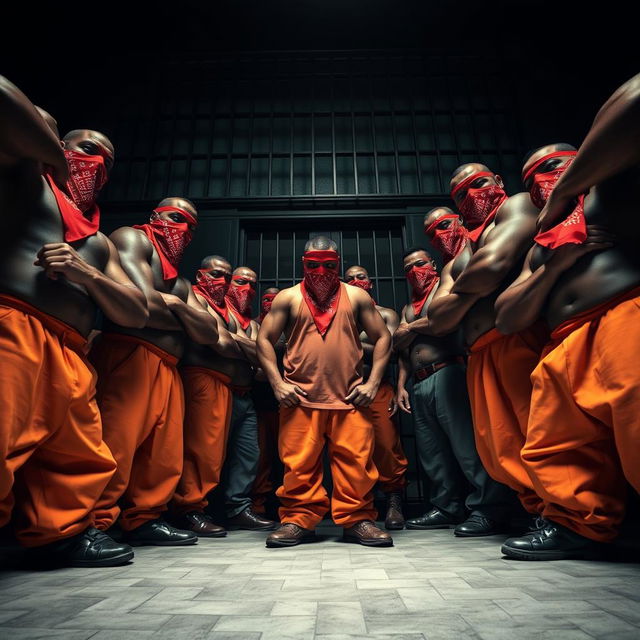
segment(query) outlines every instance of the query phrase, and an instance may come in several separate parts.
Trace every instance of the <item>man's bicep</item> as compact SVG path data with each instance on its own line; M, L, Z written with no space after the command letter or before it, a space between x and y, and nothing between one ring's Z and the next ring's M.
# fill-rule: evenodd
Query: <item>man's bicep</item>
M155 289L153 274L150 263L151 253L145 245L139 233L135 230L119 229L114 232L110 237L112 241L117 249L122 267L130 279L140 288L145 292L150 289Z
M108 258L104 270L104 274L119 284L130 286L136 286L123 267L121 263L119 252L113 242L105 236L104 238L108 249Z
M279 339L285 329L289 314L289 304L281 299L276 306L275 301L271 308L269 313L265 317L259 331L259 336L265 336L273 344Z
M395 311L392 310L387 312L386 324L387 328L392 335L394 334L400 323L400 319L398 315Z
M361 306L360 313L360 322L369 339L373 341L377 340L387 332L387 328L383 318L375 307L369 303L368 303Z

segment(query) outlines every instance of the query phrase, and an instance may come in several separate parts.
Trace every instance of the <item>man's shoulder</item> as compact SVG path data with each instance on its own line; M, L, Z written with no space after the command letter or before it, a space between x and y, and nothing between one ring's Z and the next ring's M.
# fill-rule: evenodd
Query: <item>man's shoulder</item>
M519 192L508 198L500 208L496 216L496 225L509 221L522 216L527 217L533 217L537 218L539 211L537 207L532 203L528 192Z
M380 305L376 305L375 304L376 308L385 320L391 319L398 318L398 313L394 309L386 307Z
M120 249L144 249L148 250L152 249L152 245L149 239L143 231L130 226L122 226L113 231L108 238Z

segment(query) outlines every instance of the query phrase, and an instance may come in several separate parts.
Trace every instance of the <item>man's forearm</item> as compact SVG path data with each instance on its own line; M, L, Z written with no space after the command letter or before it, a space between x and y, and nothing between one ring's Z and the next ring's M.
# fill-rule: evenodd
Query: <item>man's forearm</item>
M282 377L278 368L276 353L273 344L267 339L258 337L257 344L257 354L260 366L264 372L272 388L282 382Z
M372 360L372 366L368 381L379 386L384 376L388 363L391 352L391 337L389 333L385 331L386 335L380 337L376 342L374 346Z
M428 310L428 317L432 335L439 337L446 335L456 330L460 325L468 312L481 297L477 295L467 294L450 293L432 302Z
M410 371L408 359L408 355L405 351L399 354L398 361L399 364L398 369L398 389L404 388L409 378Z
M141 290L134 286L119 284L98 270L94 270L91 278L85 285L89 294L109 320L123 327L142 328L146 326L149 314L145 297Z
M233 334L233 337L242 352L248 361L254 366L258 367L260 364L257 355L257 349L255 341L239 334Z
M547 263L539 267L528 279L521 283L508 288L498 298L495 306L497 314L496 319L496 327L502 334L509 334L521 331L532 325L540 316L549 293L557 281L562 271Z
M176 298L169 306L170 311L178 317L187 335L195 342L199 344L210 345L215 345L218 340L218 334L217 325L214 318L204 309L201 311Z
M497 256L492 252L485 252L482 248L474 256L457 279L452 288L450 293L476 295L481 298L489 295L498 288L510 271L513 265L508 261Z
M160 293L155 290L147 291L147 301L149 312L149 316L146 327L154 329L169 331L182 331L184 328L177 315L174 315L165 302Z

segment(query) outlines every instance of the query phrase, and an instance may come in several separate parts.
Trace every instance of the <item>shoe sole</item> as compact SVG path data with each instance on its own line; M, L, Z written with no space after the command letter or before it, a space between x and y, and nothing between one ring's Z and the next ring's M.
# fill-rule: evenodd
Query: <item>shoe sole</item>
M84 567L88 568L95 567L101 567L120 566L129 562L134 558L134 552L130 551L113 557L102 560L90 561L85 562L81 561L72 562L67 566L78 567Z
M290 541L271 541L267 540L265 544L267 548L274 548L291 547L296 546L302 544L313 542L315 540L315 536L311 537L304 538L300 540Z
M223 531L225 532L217 533L196 533L199 539L200 538L219 538L226 537L227 535L227 531Z
M228 525L226 530L233 531L243 530L246 531L272 531L276 530L277 526L253 527L252 528L232 525Z
M405 527L405 525L393 525L389 526L385 524L385 529L388 530L403 530Z
M376 547L393 547L393 540L365 540L352 536L343 536L343 541L351 543L359 544L363 546Z
M541 551L515 550L504 545L501 548L501 553L510 558L528 561L550 561L576 559L592 559L597 555L587 551L579 552Z
M484 533L474 533L456 532L454 529L454 535L457 537L464 537L468 538L481 537L488 537L498 535L506 535L507 532L503 531L492 531Z
M431 530L446 529L450 529L455 528L458 524L436 525L432 525L420 526L416 525L406 524L404 528L411 530Z
M144 540L134 541L130 540L126 540L126 543L133 547L142 546L190 546L196 544L198 540L197 536L195 539L191 539L183 541L168 541L164 542L160 541Z

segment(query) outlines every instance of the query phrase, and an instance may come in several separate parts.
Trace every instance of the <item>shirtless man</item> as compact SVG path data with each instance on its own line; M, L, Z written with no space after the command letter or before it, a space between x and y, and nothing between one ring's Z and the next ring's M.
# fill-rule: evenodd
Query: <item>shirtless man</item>
M638 202L640 178L640 74L620 87L602 107L576 156L564 145L549 145L534 152L524 165L525 184L537 206L545 205L540 215L541 234L528 255L521 275L498 300L498 327L504 332L516 331L536 320L541 313L552 329L551 340L532 376L533 386L530 418L522 458L543 501L541 529L524 537L507 540L501 551L516 559L546 560L587 557L597 549L597 543L612 541L624 516L626 497L624 478L640 492L640 460L637 453L640 440L638 354L640 350L640 272Z
M258 365L255 346L259 326L251 317L251 304L256 292L257 275L250 267L242 266L234 269L230 287L227 292L226 301L235 326L235 332L249 340L251 344L251 350L247 352L249 359L232 380L233 398L232 418L227 449L227 456L223 472L223 482L226 513L229 527L233 529L260 530L271 530L276 527L274 522L254 512L252 508L252 489L257 473L259 457L258 431L257 418L251 393L255 369Z
M454 527L455 536L472 537L492 535L500 531L512 499L509 489L491 479L483 468L476 449L465 378L465 361L460 330L443 337L434 337L423 332L429 306L437 293L439 278L433 260L423 248L412 248L404 254L404 270L412 290L412 302L403 308L401 325L394 342L401 351L397 395L401 411L413 413L417 447L422 466L430 480L432 510L407 522L407 528L428 530ZM441 216L447 215L446 210L435 209L425 218L425 228L431 228ZM413 377L413 408L405 387L409 377ZM468 484L473 489L468 496Z
M7 525L12 515L17 540L25 547L37 548L40 557L73 566L111 566L125 563L133 557L133 550L94 528L93 506L114 473L116 463L103 440L100 416L95 399L95 374L83 352L98 309L108 318L127 327L143 327L148 317L145 298L124 273L112 242L98 231L99 215L95 199L113 163L114 149L104 134L89 130L71 131L61 143L25 95L7 79L0 77L0 205L3 211L0 237L9 239L0 258L0 383L4 394L0 414L0 527Z
M281 486L282 469L278 454L279 408L272 389L263 372L259 369L253 382L252 395L258 423L258 439L260 454L257 473L252 492L252 507L253 511L262 515L266 514L266 502L273 493L274 486ZM260 314L254 319L260 326L271 307L273 300L280 290L274 286L265 290L261 298ZM281 356L284 349L284 342L280 341L276 346L279 364L281 362Z
M340 282L338 246L329 238L318 236L307 242L303 258L304 276L303 282L278 294L260 329L258 337L258 352L261 365L281 405L279 447L285 470L283 485L276 491L282 505L280 511L281 527L267 538L267 547L293 546L312 538L314 530L331 507L334 522L345 528L345 540L371 546L392 546L391 536L376 527L372 491L379 476L373 462L374 437L369 408L377 393L390 355L391 337L380 315L365 292ZM362 380L363 351L359 336L363 329L374 345L371 370L367 383ZM331 503L322 485L322 456L326 440L334 485ZM284 360L284 378L280 373L274 346L284 331L287 339L287 349Z
M424 232L429 239L433 247L441 254L444 266L464 251L469 241L469 232L463 224L461 217L448 207L435 207L426 214L423 222Z
M205 537L224 537L227 530L213 522L205 512L208 503L206 496L220 484L232 416L232 381L243 382L250 371L250 363L244 348L255 356L255 343L237 332L236 321L226 304L225 298L232 278L231 265L225 257L214 255L203 258L193 289L197 299L216 320L218 332L218 342L212 347L188 340L181 362L180 371L185 390L184 463L183 472L172 502L172 509L175 515L174 523Z
M183 462L183 428L184 410L183 389L176 365L183 352L185 333L193 340L205 344L215 344L218 338L216 322L197 300L188 280L178 276L177 266L197 224L197 210L191 202L183 198L171 197L161 201L152 213L148 224L117 229L110 236L118 250L124 270L146 296L150 313L145 328L129 329L119 323L107 322L101 335L94 344L90 356L99 374L98 401L103 419L104 437L116 460L118 468L95 508L97 527L106 531L118 519L126 539L133 545L181 545L194 543L198 540L194 532L175 529L161 519L180 479Z
M493 479L510 487L517 492L524 510L529 514L528 525L532 524L539 513L541 502L520 459L520 451L526 435L531 389L530 376L548 336L545 326L537 324L511 336L504 336L495 327L494 299L516 278L534 234L538 211L525 191L507 197L501 178L483 164L469 163L457 168L451 179L452 197L461 213L469 230L469 243L443 270L440 284L429 309L424 331L442 337L461 326L465 342L470 352L467 368L467 384L473 419L477 451L485 469Z
M387 368L385 376L370 407L375 437L374 462L379 474L379 485L387 498L385 525L386 530L404 529L405 521L402 511L402 491L406 484L405 474L408 467L408 462L403 450L398 429L392 418L397 410L394 388L390 380L390 372ZM365 268L355 264L344 273L347 284L361 288L371 295L373 285ZM366 383L371 370L374 345L370 341L365 331L360 336L364 353L363 378ZM392 336L399 324L399 316L394 310L377 305L372 296L372 301L383 319Z

